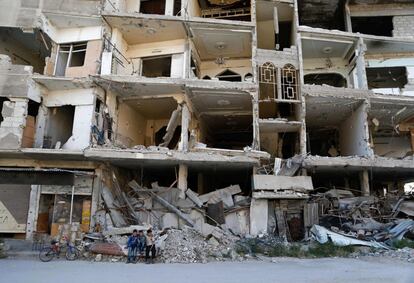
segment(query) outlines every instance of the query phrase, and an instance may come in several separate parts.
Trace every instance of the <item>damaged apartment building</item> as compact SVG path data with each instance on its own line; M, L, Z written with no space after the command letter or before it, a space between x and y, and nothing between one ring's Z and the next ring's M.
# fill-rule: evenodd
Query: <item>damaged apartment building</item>
M78 223L81 231L86 232L111 226L120 227L135 224L146 224L157 228L176 227L186 224L204 230L206 223L225 226L237 234L286 233L287 226L291 240L302 239L315 221L313 206L307 202L310 192L325 189L349 190L360 196L382 196L390 192L404 190L404 185L414 180L414 3L410 0L90 0L0 1L0 234L31 239L38 234L55 235L62 224Z

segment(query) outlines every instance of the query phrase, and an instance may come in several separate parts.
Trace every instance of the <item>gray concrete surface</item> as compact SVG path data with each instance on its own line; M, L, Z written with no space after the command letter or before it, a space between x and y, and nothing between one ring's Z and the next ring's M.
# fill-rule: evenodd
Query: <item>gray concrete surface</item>
M277 258L272 262L251 261L247 262L198 264L156 264L152 265L138 264L113 263L80 261L70 262L62 260L55 260L46 264L34 259L10 259L0 260L0 282L17 283L23 282L38 283L36 282L46 283L50 282L69 283L97 282L101 283L114 282L135 282L139 281L149 283L169 282L168 283L211 282L250 282L258 283L262 282L293 283L323 283L327 282L331 283L384 282L410 283L414 281L414 264L397 261L392 261L379 258L361 259L314 259L310 260Z

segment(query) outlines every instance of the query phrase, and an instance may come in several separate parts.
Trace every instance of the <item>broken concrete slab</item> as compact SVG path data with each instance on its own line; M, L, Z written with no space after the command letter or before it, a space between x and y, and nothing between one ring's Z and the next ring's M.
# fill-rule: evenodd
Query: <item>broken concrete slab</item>
M198 207L202 207L203 206L203 202L199 199L198 194L191 190L192 189L187 189L186 194L186 195L190 200L194 202L194 204L198 206Z
M262 175L253 175L253 189L256 190L272 191L287 190L292 190L304 192L313 190L312 178L308 176L298 176L294 177L284 176Z
M235 234L238 235L245 235L250 233L250 208L246 207L229 213L225 215L225 227Z
M216 203L219 201L223 201L225 208L230 208L234 206L234 204L232 196L241 192L240 186L238 185L231 185L231 186L218 190L202 195L199 196L199 199L204 203L208 202L211 203Z
M127 225L125 220L123 216L120 211L117 210L114 202L115 202L113 195L109 188L105 186L103 186L101 194L102 198L104 201L105 205L109 211L110 212L110 216L112 221L116 227L122 227Z
M177 215L173 213L166 213L162 216L161 223L161 228L163 229L170 228L174 228L178 229L179 225L179 220Z
M267 233L268 217L268 200L264 199L255 199L253 198L251 203L250 210L250 233L252 236L256 236L260 234L265 234Z

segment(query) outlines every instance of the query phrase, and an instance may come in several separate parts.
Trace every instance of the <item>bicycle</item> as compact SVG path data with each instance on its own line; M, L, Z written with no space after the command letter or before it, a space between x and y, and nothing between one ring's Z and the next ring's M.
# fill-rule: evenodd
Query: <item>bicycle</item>
M64 244L60 244L58 241L54 240L51 241L51 245L42 249L41 250L39 254L39 259L43 262L49 262L55 257L59 258L62 248L66 247L66 249L65 256L66 260L71 261L76 260L79 256L79 252L78 248L71 244L68 238L69 237L64 236L63 238L65 242Z

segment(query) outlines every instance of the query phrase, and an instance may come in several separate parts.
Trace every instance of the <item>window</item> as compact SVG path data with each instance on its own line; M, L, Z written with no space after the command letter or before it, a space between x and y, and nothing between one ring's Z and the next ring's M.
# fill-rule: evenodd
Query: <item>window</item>
M277 99L277 71L275 67L272 63L268 62L267 62L260 66L259 69L259 84L260 96L260 100L264 100Z
M171 75L171 67L172 57L170 56L163 56L161 57L154 57L146 58L142 59L142 76L149 77L170 77Z
M63 44L59 45L57 59L55 67L55 76L64 76L68 67L76 67L83 66L84 64L86 54L87 42L83 42L81 43L67 44Z
M289 64L284 66L282 70L282 99L285 100L298 100L298 77L297 70L291 65Z

